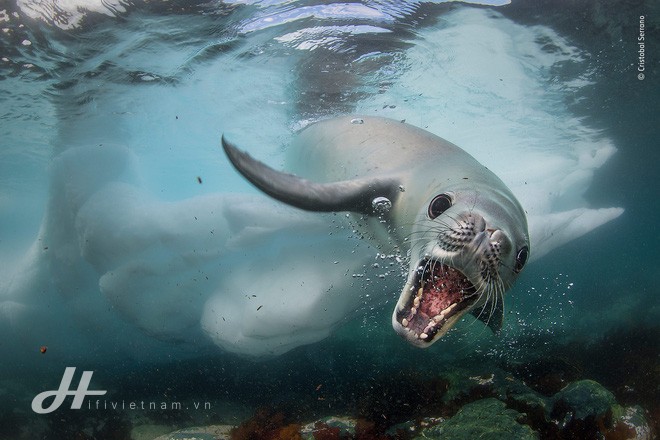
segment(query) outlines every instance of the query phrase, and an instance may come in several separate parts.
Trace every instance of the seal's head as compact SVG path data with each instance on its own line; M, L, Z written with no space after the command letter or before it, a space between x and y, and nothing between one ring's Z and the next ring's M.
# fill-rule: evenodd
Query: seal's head
M472 183L441 188L427 196L427 202L417 214L410 237L410 272L392 316L392 323L395 331L417 347L428 347L443 335L469 311L496 331L501 327L503 311L502 305L503 295L515 281L529 257L529 241L525 214L517 201L504 186L483 185Z

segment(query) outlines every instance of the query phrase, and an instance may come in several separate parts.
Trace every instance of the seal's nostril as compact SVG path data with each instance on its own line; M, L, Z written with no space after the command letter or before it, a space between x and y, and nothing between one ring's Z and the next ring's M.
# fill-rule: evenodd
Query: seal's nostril
M494 243L499 243L504 240L505 235L504 234L501 230L491 229L486 230L489 232L490 236L490 241Z

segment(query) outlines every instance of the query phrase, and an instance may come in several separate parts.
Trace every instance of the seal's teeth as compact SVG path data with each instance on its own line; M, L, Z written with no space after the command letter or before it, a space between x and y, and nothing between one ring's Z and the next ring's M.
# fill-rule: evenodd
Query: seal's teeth
M411 309L407 317L405 318L407 322L408 322L412 321L415 316L417 310L414 308L412 309Z
M419 297L415 297L413 302L414 306L415 307L419 307L420 302L420 298Z
M407 327L409 323L409 321L405 318L403 318L401 322L401 323L403 327Z
M457 307L458 303L455 303L450 306L442 311L441 314L445 315L449 313L455 308Z
M424 340L428 338L428 334L424 333L421 333L419 336L419 338Z
M420 287L417 292L417 297L421 297L423 294L423 287Z
M444 318L444 312L441 312L441 313L437 315L432 318L432 321L436 324L441 323Z

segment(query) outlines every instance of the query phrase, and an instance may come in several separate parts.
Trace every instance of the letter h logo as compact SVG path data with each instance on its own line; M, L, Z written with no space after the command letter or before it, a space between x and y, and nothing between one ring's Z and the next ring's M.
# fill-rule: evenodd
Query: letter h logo
M34 412L40 414L45 414L53 412L60 407L67 395L73 395L74 398L70 409L80 409L86 395L105 395L107 391L102 390L92 391L88 390L89 385L94 371L83 371L78 387L75 391L71 391L70 387L76 368L74 367L66 367L65 371L58 390L45 391L39 394L33 399L31 407ZM54 399L48 408L44 408L44 400L52 396Z

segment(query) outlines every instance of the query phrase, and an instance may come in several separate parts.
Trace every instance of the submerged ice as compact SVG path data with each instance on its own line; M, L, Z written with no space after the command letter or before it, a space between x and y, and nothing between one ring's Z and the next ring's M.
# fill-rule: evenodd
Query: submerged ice
M490 10L459 8L433 26L418 30L413 44L405 50L391 50L397 35L374 28L375 41L362 47L370 28L336 29L337 35L303 44L307 28L295 20L251 31L241 42L218 39L214 55L201 35L173 48L145 36L138 45L119 39L114 49L86 63L107 66L98 71L108 84L74 69L77 86L61 90L52 102L61 120L49 169L48 194L40 229L34 232L30 249L10 252L11 271L3 273L0 289L0 330L20 359L44 344L57 347L53 356L106 359L108 354L146 360L195 355L219 349L255 356L278 354L328 337L335 328L367 307L377 307L397 295L406 278L399 264L377 265L377 249L356 235L343 214L312 214L289 208L256 194L230 169L219 149L220 132L233 131L252 154L276 164L293 130L325 116L350 111L405 119L462 147L501 177L521 201L529 219L533 260L621 215L621 208L592 209L583 198L594 173L616 152L610 140L574 116L564 102L589 82L588 75L564 77L560 66L583 63L583 54L549 28L520 26ZM127 71L167 80L127 82L115 70L124 63ZM2 212L3 222L20 221L15 213Z

